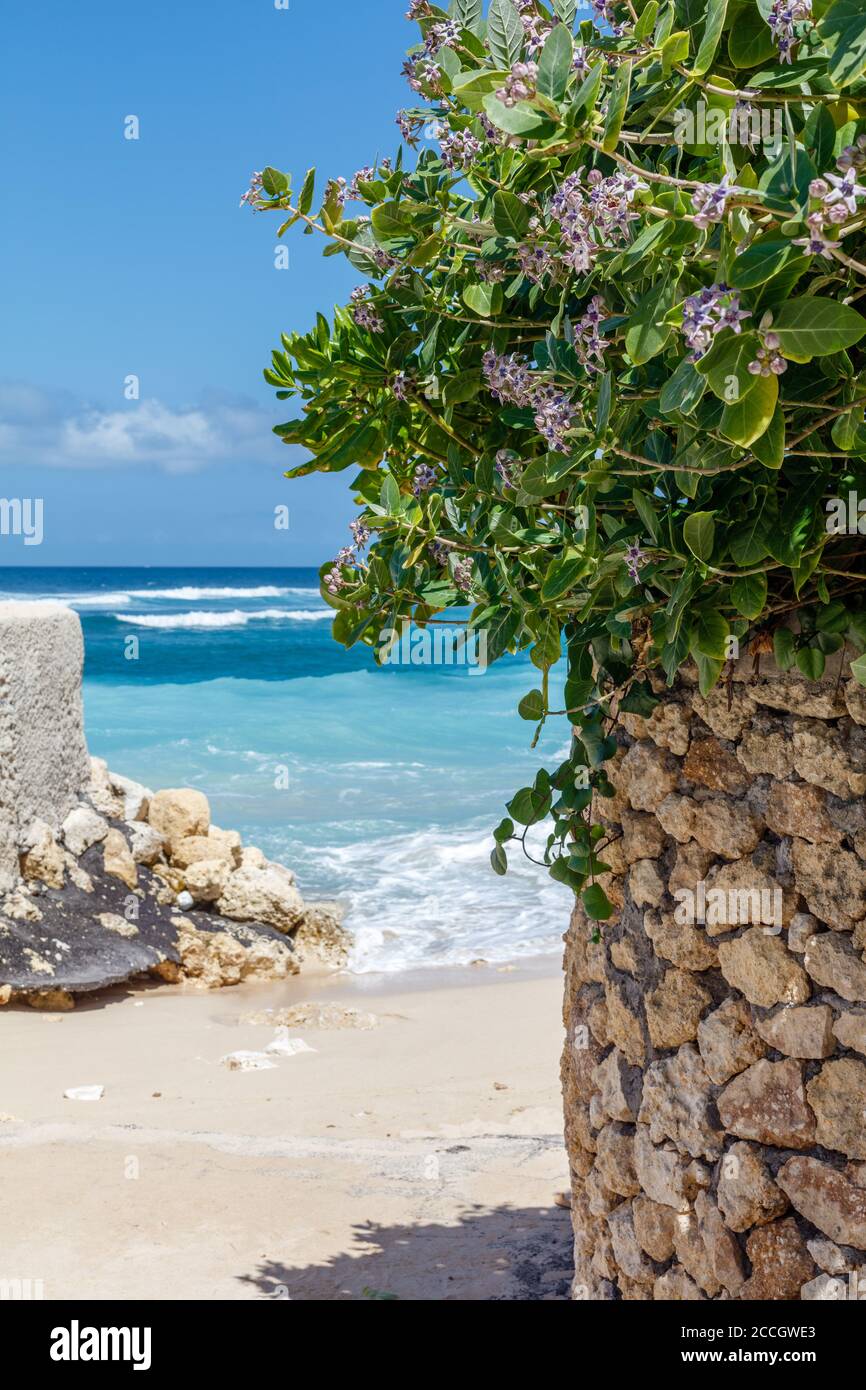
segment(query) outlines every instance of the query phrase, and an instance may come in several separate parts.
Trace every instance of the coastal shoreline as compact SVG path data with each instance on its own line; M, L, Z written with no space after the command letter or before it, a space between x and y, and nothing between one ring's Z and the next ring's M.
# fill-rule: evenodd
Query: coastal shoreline
M554 1196L568 1186L559 1087L561 968L548 957L508 971L492 966L366 978L317 968L277 983L247 983L215 993L175 987L117 988L58 1016L13 1005L4 1011L4 1048L0 1066L0 1152L10 1190L42 1192L42 1200L10 1214L3 1234L6 1276L42 1279L45 1298L354 1300L384 1295L416 1301L566 1298L571 1260L571 1221ZM269 1071L230 1071L220 1060L235 1049L261 1049L276 1030L248 1015L330 1001L377 1016L375 1028L290 1027L314 1052L285 1057ZM106 1089L98 1103L64 1100L66 1088L98 1084ZM28 1055L26 1076L13 1059Z

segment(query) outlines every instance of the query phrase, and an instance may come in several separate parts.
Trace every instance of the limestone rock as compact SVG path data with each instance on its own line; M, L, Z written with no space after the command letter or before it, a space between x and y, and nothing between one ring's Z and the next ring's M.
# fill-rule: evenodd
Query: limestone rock
M837 1244L854 1246L859 1250L866 1250L866 1189L857 1186L844 1174L828 1164L810 1157L794 1157L782 1166L776 1180L797 1211L822 1232Z
M787 942L789 950L799 954L804 954L810 938L820 930L820 924L816 918L808 913L798 913L792 918L788 927Z
M208 832L209 840L218 844L224 849L228 849L231 856L234 867L241 867L243 860L243 845L239 832L227 830L211 825Z
M701 803L670 793L660 802L657 809L657 816L666 832L682 843L694 838L703 849L727 859L738 859L753 852L760 841L764 823L743 803L720 796L712 796Z
M695 1202L695 1211L701 1236L706 1250L711 1271L716 1281L732 1295L736 1295L746 1278L742 1254L735 1238L727 1228L718 1207L704 1191L698 1193Z
M827 678L819 682L803 681L797 672L781 673L777 670L750 685L750 694L757 703L787 713L811 717L817 720L830 720L845 714L845 705L837 681Z
M130 851L135 863L153 867L162 857L164 848L162 836L147 823L140 821L125 824L125 829L129 837Z
M751 1011L742 999L728 999L717 1009L702 1020L698 1032L698 1044L704 1064L710 1077L715 1084L722 1085L737 1073L741 1072L765 1055L766 1047L752 1027Z
M866 965L854 952L845 938L829 932L812 936L807 943L804 960L805 967L811 977L819 984L831 989L843 998L851 1002L866 1002Z
M693 840L677 846L675 864L669 878L668 887L670 893L675 896L678 890L684 889L692 893L696 893L698 884L706 879L708 871L715 861L712 853L704 849Z
M281 931L288 932L299 925L304 911L303 899L290 881L272 868L243 868L231 872L217 906L219 913L224 917L243 922L260 921Z
M624 789L630 803L635 810L649 812L655 810L676 785L679 775L679 765L670 753L652 744L642 742L633 744L624 758L619 770L619 785Z
M195 903L214 903L224 892L231 869L225 859L214 859L195 860L184 872L186 888Z
M230 932L201 932L185 921L176 941L184 976L207 988L216 988L240 983L245 980L280 980L298 972L298 966L290 947L285 943L265 937L251 937L247 942Z
M749 692L740 685L731 686L730 693L723 685L716 685L705 698L697 693L692 698L692 709L718 737L731 741L739 739L755 709L755 703Z
M794 768L802 779L841 797L862 797L866 792L866 731L849 720L842 720L836 729L814 720L795 720L793 739L794 747Z
M635 1233L640 1246L651 1258L659 1262L665 1262L674 1254L674 1240L676 1213L670 1206L664 1206L643 1195L638 1195L632 1203L632 1214Z
M630 1278L639 1283L653 1283L656 1276L654 1267L642 1250L636 1236L630 1202L625 1202L607 1216L614 1256L618 1267Z
M636 1177L634 1161L634 1141L632 1129L618 1122L610 1122L597 1134L595 1167L602 1183L610 1191L622 1197L637 1195L641 1189Z
M649 859L635 861L630 870L628 879L630 892L634 902L638 907L659 906L665 894L665 884L654 861Z
M698 1184L691 1166L672 1144L657 1146L652 1143L648 1126L638 1124L635 1134L634 1153L637 1178L644 1193L654 1201L682 1213L687 1212L698 1190Z
M103 868L105 873L118 878L132 890L137 886L138 878L137 866L123 835L118 829L110 829L103 842Z
M793 841L793 866L798 887L807 901L810 911L818 918L837 930L851 930L856 922L866 916L866 867L857 855L838 847L824 844L812 844L800 838Z
M613 1048L606 1058L594 1069L593 1080L600 1092L600 1100L603 1112L612 1120L630 1123L636 1120L641 1101L642 1076L639 1068L630 1065L618 1048Z
M845 1300L848 1296L848 1285L844 1279L832 1276L826 1273L822 1273L802 1286L800 1295L801 1301L834 1301ZM811 1241L806 1244L811 1248Z
M188 837L207 835L210 822L210 809L207 799L201 792L191 789L167 789L157 792L150 802L148 817L150 824L173 850L178 842Z
M656 955L687 971L702 972L718 966L718 951L702 928L688 924L678 924L674 914L664 912L647 912L644 917L644 929L653 944Z
M773 1181L761 1157L761 1150L748 1143L737 1141L728 1149L722 1161L717 1190L717 1199L727 1225L735 1232L742 1232L756 1225L766 1224L784 1214L788 1207L788 1200Z
M648 1125L651 1142L659 1144L668 1139L694 1157L703 1157L713 1162L720 1155L723 1135L713 1117L714 1109L710 1081L701 1057L694 1046L686 1044L672 1057L653 1062L645 1073L639 1122Z
M832 824L827 808L827 796L824 790L813 785L788 782L776 782L771 789L767 803L765 816L769 829L781 836L790 836L814 842L840 843L842 835Z
M740 1299L752 1301L767 1300L781 1301L799 1299L801 1286L815 1274L815 1267L795 1220L790 1216L771 1224L754 1229L747 1239L746 1248L752 1267L752 1274L739 1291Z
M799 895L794 891L786 890L777 878L749 856L710 870L706 886L706 930L710 936L724 935L738 926L748 925L774 927L786 926L792 919L799 903Z
M866 1159L866 1064L850 1057L827 1062L806 1087L808 1101L817 1119L817 1142L827 1148L839 1151L852 1159Z
M691 973L676 969L667 971L661 982L646 998L646 1017L652 1045L659 1049L675 1048L696 1038L701 1017L712 1002L712 997Z
M734 755L726 750L716 737L693 738L683 765L683 775L690 781L720 792L736 796L742 794L747 788L748 778L743 768Z
M762 713L757 714L746 731L737 750L737 758L752 776L768 774L778 781L783 781L791 775L794 770L795 753L792 733L783 720Z
M623 981L608 979L605 985L605 999L607 1010L609 1036L632 1066L644 1066L646 1054L641 1018L635 1009L640 1005L637 996L639 992L635 989L635 996L630 998Z
M721 1290L721 1284L715 1273L710 1255L700 1230L700 1226L695 1211L677 1216L674 1233L675 1251L676 1257L682 1266L702 1290L711 1297L717 1296Z
M122 804L121 818L127 821L136 822L145 822L148 816L149 802L152 792L141 784L118 774L109 772L108 777L114 792L120 797Z
M171 849L171 860L173 865L184 870L202 860L219 861L224 863L229 871L235 869L235 857L229 844L209 835L195 835L185 837L174 842Z
M43 820L35 819L28 827L21 838L21 873L26 880L41 882L51 888L61 888L64 882L65 870L63 853L56 841L52 830Z
M87 786L87 794L91 803L100 814L111 819L124 819L124 797L120 789L115 787L106 762L102 758L91 757L89 761L89 782Z
M762 927L751 927L739 937L719 944L720 970L729 984L744 995L751 1003L767 1007L780 1003L801 1004L810 997L811 987L805 971L778 936L768 935Z
M754 1017L754 1026L759 1035L773 1048L791 1057L806 1059L819 1059L831 1056L836 1046L833 1031L833 1010L824 1004L813 1007L784 1007L775 1014L763 1019Z
M834 1035L843 1046L854 1050L866 1056L866 1013L857 1013L852 1011L844 1013L833 1026Z
M343 923L343 908L338 902L326 900L306 904L299 924L293 938L295 949L300 960L314 960L334 968L345 968L354 940L353 934ZM294 883L294 874L289 882Z
M649 814L624 811L622 821L622 843L625 862L628 866L642 859L653 860L658 858L663 854L666 840L664 833L656 818ZM611 862L608 849L604 849L605 862Z
M656 1279L653 1288L653 1297L655 1301L699 1301L704 1300L705 1296L697 1285L680 1265L675 1265Z
M727 1130L742 1138L786 1148L802 1149L814 1145L816 1134L815 1116L806 1102L801 1064L791 1058L775 1064L765 1059L754 1064L727 1084L716 1100L722 1123Z
M851 1272L856 1266L841 1248L831 1241L823 1237L815 1237L807 1242L807 1247L815 1262L822 1271L831 1275L839 1275Z
M82 803L72 810L63 823L62 830L64 842L71 853L77 858L84 854L92 845L104 839L109 829L107 821L86 804Z

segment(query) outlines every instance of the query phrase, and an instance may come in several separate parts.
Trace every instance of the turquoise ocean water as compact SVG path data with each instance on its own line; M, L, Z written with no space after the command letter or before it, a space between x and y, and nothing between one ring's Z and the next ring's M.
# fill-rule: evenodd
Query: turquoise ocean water
M295 869L307 897L337 897L345 901L357 940L352 966L356 971L395 971L424 965L465 964L477 958L498 962L559 950L571 895L529 862L512 857L513 870L502 880L489 869L490 831L504 813L503 802L544 762L552 768L567 744L564 726L555 728L535 752L528 748L533 730L516 715L516 702L538 679L526 658L508 658L474 677L464 667L422 666L377 668L365 649L343 650L330 637L330 612L321 601L314 570L17 569L0 569L0 598L60 598L79 612L85 635L85 713L90 752L107 759L112 769L156 787L191 785L207 793L215 820Z

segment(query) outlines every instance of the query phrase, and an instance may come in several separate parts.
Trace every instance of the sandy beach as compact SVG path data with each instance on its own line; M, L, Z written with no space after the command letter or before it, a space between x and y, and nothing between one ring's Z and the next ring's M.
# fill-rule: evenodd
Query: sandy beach
M0 1089L0 1146L3 1175L1 1278L41 1280L45 1298L345 1300L390 1297L412 1300L545 1300L565 1297L571 1261L569 1213L553 1204L555 1194L568 1186L559 1089L561 973L551 958L514 968L487 966L386 977L306 972L286 982L209 993L159 986L109 991L65 1014L45 1014L23 1006L4 1009ZM239 1050L263 1050L275 1028L247 1018L305 1002L333 1002L376 1016L375 1028L292 1027L314 1051L278 1060L275 1069L247 1072L227 1070L220 1058ZM68 1087L104 1085L104 1099L90 1102L63 1099Z

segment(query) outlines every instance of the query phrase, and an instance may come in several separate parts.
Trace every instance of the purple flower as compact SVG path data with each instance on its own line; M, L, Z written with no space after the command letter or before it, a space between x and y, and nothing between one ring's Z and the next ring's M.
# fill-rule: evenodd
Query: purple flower
M857 183L855 168L847 168L842 177L829 173L825 177L833 186L833 190L824 196L824 205L830 207L840 202L852 216L857 213L857 197L866 197L866 189Z
M535 95L538 71L537 65L533 62L518 62L513 65L510 73L503 86L496 91L496 97L508 108L514 107L519 101L530 99Z
M435 564L441 567L447 565L449 557L452 552L450 547L438 540L434 540L428 547L428 551Z
M627 569L630 576L634 582L638 582L640 577L639 572L640 566L646 562L647 556L641 549L639 544L634 543L626 549L624 557Z
M435 484L438 476L435 470L426 464L419 464L416 468L414 473L413 492L416 498L420 498L423 494L431 489Z
M749 311L740 310L739 294L723 283L718 283L686 298L683 304L683 315L682 332L691 351L691 360L697 360L708 350L715 335L726 327L732 328L735 333L741 333L741 321L751 316Z
M795 28L796 24L812 19L812 0L773 0L772 10L767 21L776 39L781 62L791 64L793 49L797 41Z
M473 161L483 149L481 143L469 130L459 130L445 132L440 138L441 158L446 167L450 170L464 170L470 167Z
M739 191L736 187L731 185L729 176L725 174L719 184L700 184L692 196L692 206L695 214L694 219L695 225L704 230L722 221L726 213L728 199Z
M409 378L406 373L401 371L396 374L391 383L391 389L395 398L401 402L405 402L408 396L409 382Z
M247 204L255 207L261 195L263 183L263 176L262 172L254 172L251 176L250 185L248 189L241 197L239 206L242 207Z
M368 299L369 287L357 287L351 294L353 319L358 326L364 328L373 333L380 333L384 331L384 323Z
M456 587L466 594L470 591L473 580L473 566L471 560L465 559L454 563L453 570L453 577Z

